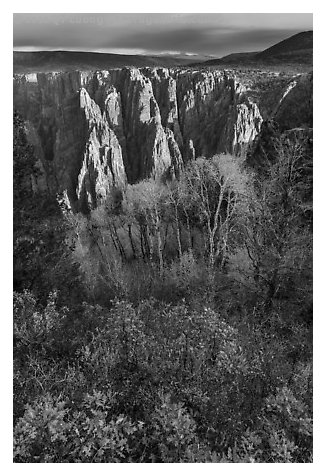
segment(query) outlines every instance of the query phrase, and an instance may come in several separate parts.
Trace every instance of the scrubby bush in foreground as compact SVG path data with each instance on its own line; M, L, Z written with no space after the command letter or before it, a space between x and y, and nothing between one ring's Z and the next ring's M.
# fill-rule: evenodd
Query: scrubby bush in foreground
M225 317L209 308L196 313L184 304L172 306L153 300L145 301L136 307L124 301L116 301L111 309L85 305L79 317L81 326L69 329L81 343L63 360L59 341L51 338L63 331L69 309L56 309L52 296L46 308L36 310L32 295L16 295L17 377L14 459L18 462L308 462L311 458L311 410L309 406L311 386L311 370L307 359L304 378L302 364L289 368L288 345L295 344L290 337L273 341L274 348L269 352L263 329L257 326L239 334L235 321L231 326ZM84 330L91 314L94 326L85 334ZM29 345L23 361L19 358L28 339ZM24 318L33 323L29 331L24 324Z

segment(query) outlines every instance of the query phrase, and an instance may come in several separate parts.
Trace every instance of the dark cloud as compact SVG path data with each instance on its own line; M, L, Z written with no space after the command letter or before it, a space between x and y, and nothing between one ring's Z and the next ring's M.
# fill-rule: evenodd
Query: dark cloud
M204 49L211 50L223 54L228 54L233 52L256 51L263 50L284 39L302 30L298 29L255 29L235 31L221 32L216 29L209 32L206 37L204 42L200 46L201 50Z
M169 28L161 31L152 31L131 33L122 35L109 43L102 43L103 47L120 47L127 48L129 47L156 50L177 50L186 51L194 46L195 46L195 50L205 39L206 35L204 31L194 28L188 28L173 30Z
M234 52L262 50L283 39L305 29L312 29L312 14L150 14L14 14L14 48L55 49L69 49L97 51L107 51L121 49L133 51L137 50L146 52L179 51L210 54L220 56Z
M60 17L56 15L54 19L40 18L32 16L21 22L17 19L16 26L14 23L14 47L30 46L37 47L49 47L54 48L59 47L78 48L82 46L92 49L98 47L99 38L98 34L102 28L102 24L94 18L81 17L71 18Z
M162 31L124 34L110 42L105 42L101 44L102 48L116 47L149 49L155 51L188 51L200 53L217 54L226 54L237 51L246 51L263 49L298 32L298 30L291 30L287 29L281 30L250 30L239 31L232 28L210 28L206 29L190 28L173 30L170 29Z

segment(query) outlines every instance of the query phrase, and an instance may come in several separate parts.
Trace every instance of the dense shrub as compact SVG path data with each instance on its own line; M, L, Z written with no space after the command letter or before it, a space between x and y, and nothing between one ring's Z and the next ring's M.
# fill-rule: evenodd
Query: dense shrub
M276 463L311 462L312 458L311 227L311 164L300 145L283 138L273 150L278 150L259 177L249 174L240 161L227 155L217 156L209 160L201 158L187 165L179 180L167 185L151 180L129 186L123 196L113 193L106 203L86 216L62 214L55 200L40 207L26 177L15 167L15 179L22 192L15 196L15 216L14 371L14 462L201 463ZM35 159L26 142L22 124L17 121L16 160L22 159L27 175L34 173Z
M31 294L16 295L15 308L17 341L15 402L16 406L15 443L15 461L44 462L248 462L272 461L276 462L307 461L311 456L311 408L304 402L309 401L309 371L307 367L304 388L300 388L300 366L294 377L288 367L286 343L292 339L268 342L266 333L256 327L241 333L220 314L208 308L196 312L184 304L168 305L155 300L144 301L135 307L126 301L115 301L111 309L85 305L80 316L81 323L93 320L93 328L78 338L80 346L76 347L75 355L64 361L50 336L62 326L68 309L57 310L53 294L44 309L35 310L36 303ZM29 347L22 361L23 344Z

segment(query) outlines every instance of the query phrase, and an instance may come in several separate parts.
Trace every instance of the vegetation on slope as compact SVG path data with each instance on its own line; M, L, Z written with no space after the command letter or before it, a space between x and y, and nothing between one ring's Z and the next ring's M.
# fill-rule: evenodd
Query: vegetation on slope
M297 136L282 135L275 139L273 153L260 172L251 172L240 159L225 155L198 159L187 164L179 180L164 185L150 180L128 186L125 194L114 189L107 202L88 216L74 215L56 206L56 201L39 208L40 198L23 181L35 162L25 137L23 123L15 117L14 154L19 167L14 169L15 195L14 390L14 462L105 462L109 463L242 462L312 462L312 331L311 206L310 154ZM26 166L26 175L20 172Z

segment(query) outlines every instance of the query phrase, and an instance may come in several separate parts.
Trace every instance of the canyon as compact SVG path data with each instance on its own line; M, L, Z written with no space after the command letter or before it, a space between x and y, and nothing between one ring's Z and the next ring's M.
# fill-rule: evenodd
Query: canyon
M126 68L92 72L84 71L18 74L14 76L14 107L24 118L29 141L33 144L39 172L33 179L33 187L38 190L48 191L52 194L62 194L72 211L86 213L104 201L114 188L123 190L127 183L132 184L150 177L163 180L177 178L182 168L189 160L201 156L210 157L218 153L229 152L243 157L252 144L257 143L263 124L273 112L264 111L259 101L253 99L252 88L233 71L154 68L140 68ZM294 83L292 77L274 97L274 115L289 116L289 109L286 105L294 97L297 103L296 91L302 89L302 79L298 78Z

